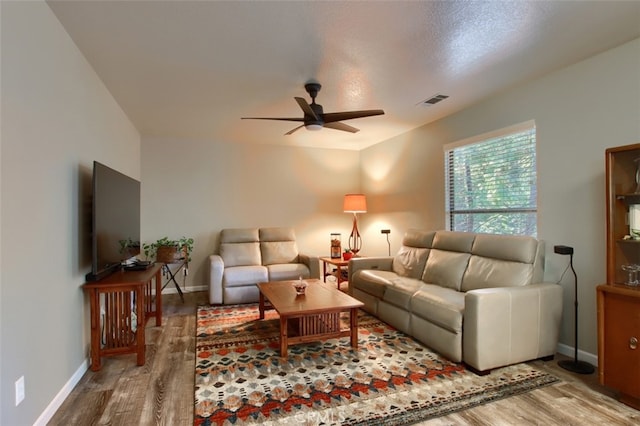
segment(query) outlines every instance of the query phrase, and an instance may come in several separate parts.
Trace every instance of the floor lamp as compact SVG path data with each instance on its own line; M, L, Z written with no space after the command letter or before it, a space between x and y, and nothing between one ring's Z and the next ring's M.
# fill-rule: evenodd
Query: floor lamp
M353 226L348 242L349 246L355 257L362 247L362 240L357 225L357 213L366 213L367 209L365 194L346 194L344 198L343 211L346 213L353 213Z
M558 362L558 365L564 369L579 374L592 374L595 370L593 366L586 362L578 360L578 298L577 275L573 265L573 247L557 245L553 247L556 254L566 255L570 255L570 266L574 276L574 307L575 323L574 334L575 332L574 341L574 360L562 360Z
M386 236L388 247L388 255L391 256L390 240L389 239L390 229L382 229L381 232L382 234L386 234Z

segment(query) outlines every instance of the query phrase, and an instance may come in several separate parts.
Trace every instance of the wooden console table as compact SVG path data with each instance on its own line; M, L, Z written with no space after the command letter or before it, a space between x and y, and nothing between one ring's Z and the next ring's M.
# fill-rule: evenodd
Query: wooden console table
M157 327L162 323L161 272L162 264L156 264L143 271L120 271L108 276L100 281L85 283L83 287L89 296L90 302L91 334L91 371L98 371L101 367L101 357L132 353L137 353L137 365L145 365L145 324L150 318L155 317Z

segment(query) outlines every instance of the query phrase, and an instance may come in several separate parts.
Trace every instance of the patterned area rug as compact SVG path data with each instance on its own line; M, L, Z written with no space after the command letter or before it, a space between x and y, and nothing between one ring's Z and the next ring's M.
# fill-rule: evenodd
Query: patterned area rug
M559 380L526 364L501 368L481 377L465 369L463 365L450 362L383 322L363 312L359 313L359 346L357 350L352 349L347 338L290 346L288 358L279 358L278 330L279 322L274 311L268 312L265 320L259 320L257 304L216 307L199 307L197 312L195 388L195 425L293 424L302 425L402 425L440 416L524 392L553 383Z

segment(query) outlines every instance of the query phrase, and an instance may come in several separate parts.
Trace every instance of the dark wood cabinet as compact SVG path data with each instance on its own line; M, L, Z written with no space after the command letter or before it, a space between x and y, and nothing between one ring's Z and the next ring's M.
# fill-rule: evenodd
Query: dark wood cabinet
M606 149L606 213L607 227L606 231L607 245L607 283L626 283L628 274L622 269L622 265L640 264L640 239L628 239L632 233L629 214L630 206L640 205L640 193L636 192L638 188L636 176L640 162L640 144L636 144Z
M640 289L618 284L612 285L601 285L597 287L598 303L598 348L599 382L603 385L619 391L621 401L640 410Z
M599 382L619 392L621 401L640 410L640 286L629 285L630 277L632 282L634 275L622 269L628 265L640 265L640 239L634 239L634 221L629 211L640 207L640 197L637 174L640 161L640 143L607 149L605 154L606 168L606 253L607 283L597 287L598 331L598 354ZM640 280L640 271L636 275Z

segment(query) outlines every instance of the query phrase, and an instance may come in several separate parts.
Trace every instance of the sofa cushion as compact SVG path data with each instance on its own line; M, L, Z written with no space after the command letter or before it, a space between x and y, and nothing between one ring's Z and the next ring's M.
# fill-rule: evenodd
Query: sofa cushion
M467 267L470 256L470 253L463 253L452 251L448 251L432 249L429 255L422 279L426 284L434 284L455 290L460 291L463 275Z
M437 249L457 252L470 253L473 245L476 234L472 233L449 231L439 231L435 234L432 245L432 248Z
M527 236L499 235L485 234L477 234L471 250L471 254L491 258L531 264L534 263L537 251L537 247L539 243L535 238Z
M295 241L284 241L280 242L260 242L260 249L262 256L262 261L263 265L281 264L288 263L298 263L299 259L297 246Z
M454 290L430 284L425 284L412 296L410 304L410 310L412 314L421 317L430 322L455 333L461 333L463 324L464 304L465 294Z
M220 244L229 243L240 243L255 242L259 242L259 236L257 228L234 228L230 229L223 229L220 233Z
M410 307L410 302L411 298L424 284L422 281L410 278L399 277L394 279L393 278L391 285L388 286L385 292L382 300L408 311Z
M298 263L298 251L295 234L293 228L262 228L259 230L260 242L260 248L262 256L262 264L266 265L290 263Z
M295 232L293 228L289 227L269 227L267 228L260 228L259 233L260 241L295 241L296 239Z
M391 280L398 276L394 272L382 270L359 270L350 281L350 286L353 286L361 291L377 297L381 299L383 296L386 288L391 285Z
M436 232L437 231L426 231L413 229L409 229L405 234L402 241L402 245L411 247L420 248L431 248Z
M238 266L225 268L225 272L223 278L223 287L232 287L250 284L255 284L268 281L268 275L267 268L263 266L255 265L253 266Z
M258 228L238 228L234 229L225 229L220 232L220 255L224 262L225 267L245 266L254 265L261 265L261 258L258 239Z
M531 264L492 259L480 256L471 256L467 270L463 277L461 289L464 292L477 289L503 287L509 287L522 286L530 284L533 276L533 265Z
M220 249L220 255L224 262L225 268L230 267L242 266L261 265L261 256L259 247L259 243L229 243L221 244Z
M273 264L267 266L269 281L296 280L301 277L305 279L310 277L310 273L309 269L305 264L297 263L288 263L284 264Z
M427 258L429 254L429 248L421 248L406 246L403 245L393 259L392 270L400 276L409 278L420 279L424 269Z
M522 286L532 283L534 272L534 264L538 250L538 241L532 237L526 236L493 235L489 234L477 234L471 251L472 255L466 272L463 278L461 290L466 291L484 288Z

